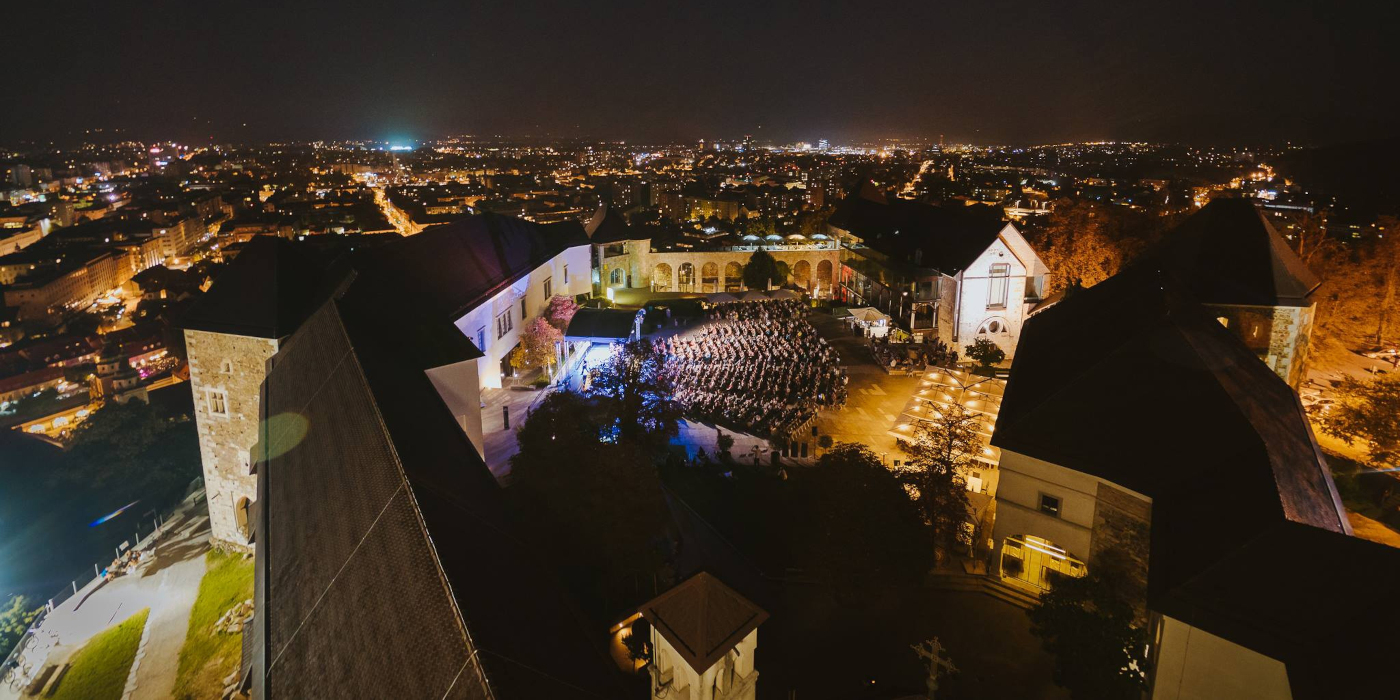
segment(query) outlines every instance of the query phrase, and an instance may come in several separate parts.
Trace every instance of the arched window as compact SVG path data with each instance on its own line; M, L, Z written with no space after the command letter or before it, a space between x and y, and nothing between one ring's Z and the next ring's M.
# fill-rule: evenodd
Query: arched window
M1000 318L994 317L983 322L980 326L977 332L980 335L996 335L1009 333L1009 328L1004 320Z
M625 271L621 268L614 268L611 273L610 284L616 286L621 286L625 284Z
M250 511L251 503L247 497L241 497L237 502L235 506L236 527L245 540L251 539Z
M231 360L227 359L223 359L221 366L221 373L226 374L231 374L233 371L233 366Z
M666 263L658 263L653 271L652 282L652 288L656 291L671 291L672 279L672 269L670 265Z

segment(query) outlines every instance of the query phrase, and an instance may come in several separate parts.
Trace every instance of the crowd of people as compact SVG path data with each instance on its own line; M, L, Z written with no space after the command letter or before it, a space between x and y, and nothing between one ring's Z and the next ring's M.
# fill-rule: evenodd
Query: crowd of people
M870 350L876 363L890 372L919 372L930 366L955 366L959 358L957 351L949 347L941 340L936 339L923 343L891 343L881 338L872 339Z
M704 323L692 332L652 341L667 359L666 370L677 388L677 399L692 417L762 437L789 435L805 428L815 418L818 408L844 405L848 378L835 351L804 318L805 308L799 301L758 301L721 304L707 311Z

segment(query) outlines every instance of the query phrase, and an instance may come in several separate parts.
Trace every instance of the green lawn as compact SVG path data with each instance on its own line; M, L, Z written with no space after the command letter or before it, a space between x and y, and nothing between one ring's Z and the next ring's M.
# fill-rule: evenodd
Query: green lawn
M72 657L68 671L62 677L52 697L56 700L99 700L121 698L150 610L144 609L123 622L96 635Z
M253 563L241 555L210 551L206 557L208 569L201 583L192 611L186 639L180 652L178 673L173 696L179 699L220 698L223 688L223 679L235 670L240 660L241 635L215 633L214 625L224 613L235 605L252 597L254 584Z

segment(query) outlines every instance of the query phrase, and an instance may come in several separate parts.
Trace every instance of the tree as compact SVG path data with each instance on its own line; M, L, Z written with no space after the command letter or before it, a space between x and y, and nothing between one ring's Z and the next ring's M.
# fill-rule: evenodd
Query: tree
M1052 586L1028 612L1033 632L1056 660L1054 679L1078 700L1138 700L1147 686L1148 665L1145 653L1148 634L1142 622L1143 592L1136 588L1128 570L1128 557L1118 550L1110 549L1102 552L1090 565L1086 577L1074 577L1052 574Z
M511 460L510 485L506 493L521 514L539 527L542 541L553 550L550 554L566 569L579 573L578 580L612 583L632 574L650 574L665 560L659 544L669 520L652 456L638 444L611 440L607 414L593 400L573 392L553 392L534 409L517 434L520 450Z
M644 618L638 618L630 626L628 635L622 640L631 661L650 661L652 656L651 647L651 624Z
M596 398L607 413L610 425L619 438L652 448L659 448L676 435L682 408L675 400L674 383L664 370L665 359L648 340L633 340L621 345L598 370L591 383L590 395Z
M1382 375L1367 381L1346 377L1337 388L1338 401L1323 414L1321 420L1323 430L1326 434L1343 439L1349 445L1359 440L1366 444L1371 465L1377 468L1390 468L1400 464L1400 375Z
M561 331L566 331L570 320L580 307L573 299L560 295L554 295L549 301L545 309L544 317L552 325Z
M189 482L200 474L201 464L197 433L193 417L186 413L166 414L156 406L137 400L132 400L122 404L111 401L96 411L74 429L71 441L60 461L55 478L109 492L114 500L143 500L154 505L179 497Z
M986 371L1002 362L1005 358L1005 353L996 343L986 338L978 337L973 344L965 346L965 356L977 362L979 368Z
M1378 224L1379 232L1373 243L1372 267L1377 273L1380 294L1376 306L1378 316L1375 340L1377 347L1387 347L1392 337L1395 323L1400 314L1396 307L1400 305L1400 218L1387 216L1380 218Z
M732 435L721 432L719 432L717 438L717 450L723 460L727 460L731 458L730 451L734 446L735 440Z
M757 290L763 290L768 288L770 283L774 286L780 286L786 283L789 273L787 264L776 260L767 250L759 249L753 253L748 263L744 265L742 273L743 282L748 289Z
M0 656L8 655L24 634L42 609L36 602L27 597L16 595L11 597L7 605L0 609Z
M1050 271L1047 292L1054 292L1076 283L1088 288L1117 273L1124 261L1123 252L1111 238L1109 216L1107 208L1092 202L1065 198L1056 202L1053 210L1035 236L1037 252Z
M841 443L825 453L813 468L795 473L789 482L795 491L794 500L803 506L793 539L797 547L810 548L810 559L847 600L864 600L869 589L892 585L917 585L933 563L929 527L897 476L883 465L879 456L862 444Z
M520 334L519 346L512 351L510 358L511 365L520 370L542 369L547 371L557 362L557 345L563 341L563 334L561 330L548 322L545 318L535 318L528 322Z
M984 448L980 435L980 419L957 404L936 407L933 419L916 423L913 441L898 441L908 458L898 472L899 479L915 494L915 500L925 521L929 523L934 547L943 552L951 551L969 516L969 507L964 472L975 466L974 457Z

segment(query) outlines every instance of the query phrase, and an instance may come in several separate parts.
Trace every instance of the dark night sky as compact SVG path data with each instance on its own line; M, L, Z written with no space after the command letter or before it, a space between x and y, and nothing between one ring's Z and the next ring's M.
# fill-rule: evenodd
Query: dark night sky
M133 138L234 141L322 138L422 138L456 133L545 134L638 140L733 138L746 132L780 141L922 136L980 143L1039 143L1098 138L1214 142L1339 142L1392 135L1397 120L1397 49L1392 36L1400 20L1393 3L1253 2L935 2L666 2L662 0L573 2L227 2L215 0L7 2L4 50L9 77L0 114L0 141L68 139L92 127L122 128Z

